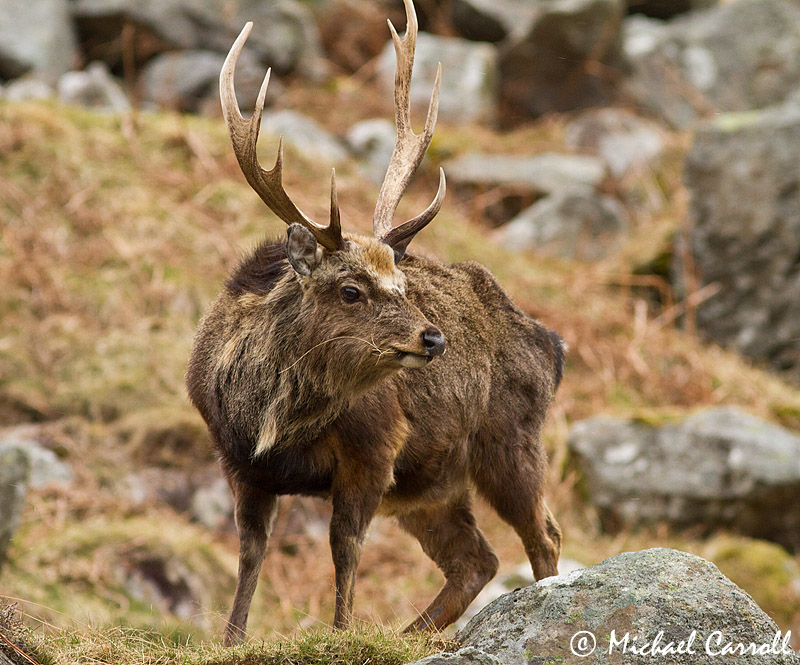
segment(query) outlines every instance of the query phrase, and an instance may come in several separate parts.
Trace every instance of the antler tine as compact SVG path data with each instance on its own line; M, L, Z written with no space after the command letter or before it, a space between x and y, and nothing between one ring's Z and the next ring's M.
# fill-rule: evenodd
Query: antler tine
M404 250L407 245L419 231L427 225L438 213L444 201L446 190L446 183L444 171L441 167L439 170L440 179L437 193L433 201L422 213L408 221L390 230L383 240L393 248Z
M236 157L248 183L270 209L286 224L298 223L310 230L318 242L331 252L344 247L340 224L338 206L334 206L336 200L334 180L332 184L332 199L331 220L328 226L324 227L312 221L295 206L284 189L282 184L283 136L279 142L278 153L274 167L268 171L262 168L258 161L256 149L271 70L267 71L258 96L254 112L248 121L241 114L235 93L234 78L236 63L254 24L248 21L232 46L224 62L220 76L220 94L222 109Z
M418 26L418 22L412 0L404 0L407 19L406 35L401 39L392 24L388 21L395 49L397 64L395 82L396 141L388 169L378 197L373 220L374 235L385 240L392 231L392 221L401 197L422 160L431 141L437 117L441 79L441 62L439 65L423 131L419 136L412 131L410 117L410 88ZM416 231L433 219L434 212ZM427 211L411 221L424 219Z

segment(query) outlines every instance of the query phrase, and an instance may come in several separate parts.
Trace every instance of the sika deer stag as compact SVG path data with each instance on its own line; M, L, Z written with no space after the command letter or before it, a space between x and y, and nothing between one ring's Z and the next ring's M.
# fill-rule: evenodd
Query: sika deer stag
M564 369L564 347L560 338L519 309L485 268L471 261L449 266L405 252L410 241L440 210L446 189L443 171L436 198L422 214L394 228L391 224L400 198L428 148L437 116L440 72L435 85L423 133L417 136L410 127L409 91L418 23L411 0L406 0L407 32L401 39L389 22L397 57L395 100L397 140L374 213L374 237L342 233L334 177L331 184L330 223L324 227L310 220L292 202L282 186L282 147L272 170L261 169L255 153L269 72L264 80L252 118L242 118L234 94L234 66L253 25L248 22L231 49L220 77L222 106L236 156L250 186L288 227L286 241L264 241L236 270L200 324L187 372L189 395L209 427L224 472L232 488L241 547L235 599L224 639L226 645L241 641L280 495L311 495L331 499L330 543L335 570L335 628L346 628L351 617L356 570L366 530L376 513L393 516L417 540L446 576L444 588L408 629L443 628L456 620L497 570L497 557L475 524L471 506L474 487L520 535L537 579L556 574L562 536L543 499L546 459L540 440L541 428Z

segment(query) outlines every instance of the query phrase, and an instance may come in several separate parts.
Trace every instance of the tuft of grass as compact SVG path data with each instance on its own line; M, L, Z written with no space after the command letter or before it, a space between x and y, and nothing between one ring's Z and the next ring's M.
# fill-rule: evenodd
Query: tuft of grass
M290 638L226 648L215 642L179 642L153 632L123 628L63 632L47 635L29 632L26 643L40 658L41 665L72 665L76 663L117 665L122 662L128 665L402 665L455 646L437 635L402 635L388 628L376 626L358 626L348 631L303 631Z

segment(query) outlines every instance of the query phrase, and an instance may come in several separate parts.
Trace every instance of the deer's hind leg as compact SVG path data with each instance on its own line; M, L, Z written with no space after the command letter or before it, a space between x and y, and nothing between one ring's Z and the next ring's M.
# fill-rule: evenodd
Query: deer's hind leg
M521 539L537 580L558 574L557 565L561 550L561 531L555 519L544 501L546 458L541 444L534 436L524 433L521 441L477 442L473 453L472 476L479 492L505 521L513 527Z
M230 480L235 502L235 519L240 541L239 564L236 591L230 617L225 628L223 642L227 647L243 642L251 601L256 588L261 567L265 557L267 544L277 512L278 499L276 495L260 491L243 483Z
M476 525L469 496L465 495L449 506L438 506L401 515L398 520L402 528L417 538L426 554L435 562L445 575L446 581L438 595L413 623L407 627L405 631L436 629L443 629L460 617L472 601L497 572L498 560L493 550Z

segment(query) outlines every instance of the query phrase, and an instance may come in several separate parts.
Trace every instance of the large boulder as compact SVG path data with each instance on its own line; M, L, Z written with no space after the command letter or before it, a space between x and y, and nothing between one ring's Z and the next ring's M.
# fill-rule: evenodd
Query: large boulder
M30 463L27 456L21 451L15 448L0 449L0 569L6 560L8 547L19 524L27 490Z
M631 70L625 79L626 91L637 103L654 111L676 127L686 127L697 119L721 111L739 111L762 108L782 102L800 87L800 5L789 0L733 0L708 10L681 15L668 23L636 16L625 21L623 51Z
M123 58L120 36L126 23L133 25L137 57L144 58L167 49L203 49L225 54L246 21L253 21L254 27L246 47L262 64L270 66L280 75L299 69L304 73L315 73L322 55L318 31L308 7L294 0L281 0L277 2L264 2L260 0L240 0L229 7L215 0L73 0L70 5L83 42L112 66L118 66Z
M584 261L596 261L608 256L618 249L628 225L627 215L621 204L611 197L599 194L589 186L572 185L565 187L533 204L495 232L494 239L509 250L535 250L539 253Z
M59 76L73 68L77 55L74 29L69 17L68 0L0 0L0 79L15 78L29 72L53 85Z
M93 62L83 71L72 71L65 74L59 79L57 89L59 98L62 102L87 107L101 112L120 113L130 110L130 103L121 85L110 73L103 62Z
M411 89L411 105L424 114L429 104L438 65L442 64L442 78L439 111L439 119L455 123L488 122L494 120L497 108L497 50L492 44L475 43L455 38L442 37L420 32L417 39ZM381 54L378 66L379 79L386 92L393 92L395 77L395 49L390 39Z
M686 161L685 180L690 196L690 251L702 285L717 284L716 293L701 304L697 312L698 327L715 341L735 348L746 355L766 361L774 368L800 378L800 199L800 173L797 168L797 156L800 152L800 109L792 103L762 112L721 116L698 131Z
M721 407L701 411L678 423L653 426L637 422L604 417L597 417L575 423L569 435L569 447L585 479L589 499L598 509L605 526L611 530L624 526L665 523L678 527L701 527L707 530L727 527L750 536L772 540L796 551L800 550L800 504L796 501L800 488L800 436L731 407Z
M261 128L262 133L271 135L275 137L283 136L286 142L307 159L312 160L321 160L327 164L338 165L347 159L348 153L342 141L326 130L318 123L312 119L299 113L285 109L277 111L265 113L262 119Z
M661 548L620 554L596 566L553 577L501 597L478 614L457 637L463 651L444 659L427 662L455 664L500 662L506 665L528 665L532 663L586 663L594 665L652 660L677 665L714 665L722 661L731 665L749 665L754 662L768 662L774 665L797 665L800 660L788 645L788 638L745 592L730 581L711 562L687 553Z
M501 98L509 115L536 116L555 111L565 111L606 104L614 98L615 90L611 78L602 74L607 69L617 67L619 61L621 26L625 9L623 0L553 0L546 2L528 3L535 6L536 13L526 26L522 20L519 29L509 36L503 48L500 62Z

